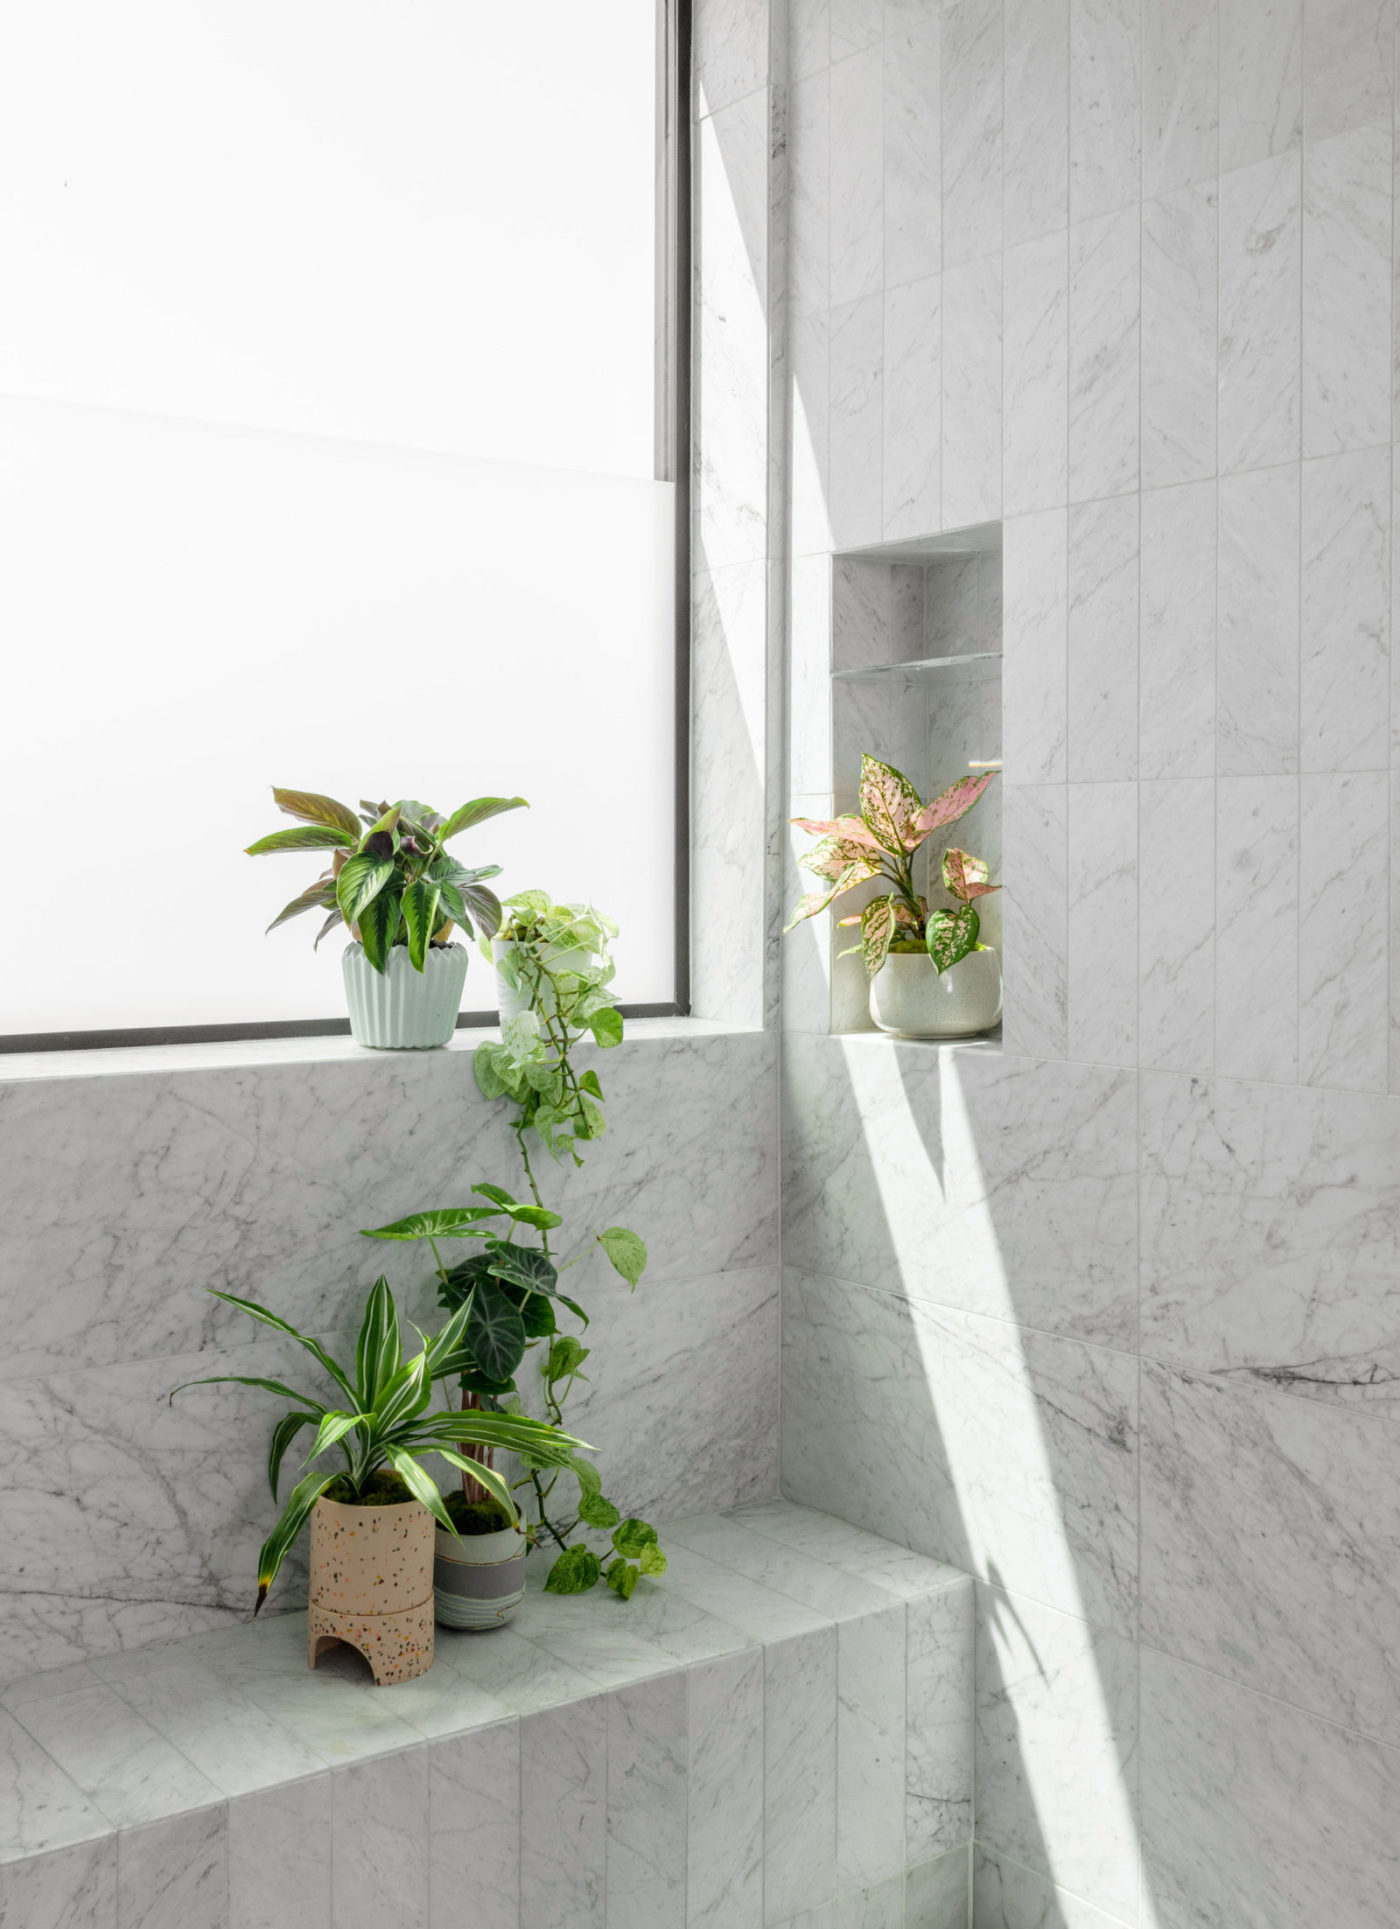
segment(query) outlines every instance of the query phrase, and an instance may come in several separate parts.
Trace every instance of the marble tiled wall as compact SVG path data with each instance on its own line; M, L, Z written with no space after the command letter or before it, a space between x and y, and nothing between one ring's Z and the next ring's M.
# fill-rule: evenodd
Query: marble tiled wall
M207 1049L200 1064L139 1070L125 1052L92 1054L60 1076L22 1077L0 1062L0 1301L6 1342L0 1360L0 1537L9 1551L0 1582L0 1678L219 1623L251 1604L258 1547L273 1519L264 1468L273 1396L242 1387L193 1388L168 1402L175 1383L215 1372L269 1375L317 1390L307 1357L206 1295L209 1286L264 1301L304 1329L352 1348L363 1291L381 1269L419 1318L434 1303L421 1258L361 1239L358 1227L463 1197L478 1178L523 1189L503 1109L482 1099L472 1076L469 1033L458 1046L441 1053L361 1054L346 1039ZM777 1489L777 1078L773 1040L651 1020L599 1064L613 1125L580 1170L546 1168L541 1182L572 1228L627 1223L647 1239L651 1264L635 1295L597 1258L576 1274L598 1352L570 1415L627 1510L662 1517L769 1496ZM280 1600L296 1603L295 1568Z
M1000 518L1005 539L1005 1046L994 1052L831 1036L826 936L807 926L784 942L784 1486L980 1576L977 1929L1373 1927L1394 1895L1400 1766L1393 1683L1400 1654L1400 1482L1394 1282L1400 1251L1400 941L1391 910L1400 756L1391 674L1395 20L1385 0L789 0L765 76L726 7L700 5L713 148L766 117L773 165L753 204L787 248L770 315L783 394L768 416L770 453L784 471L781 557L788 647L786 810L823 815L849 773L832 767L829 691L832 551Z

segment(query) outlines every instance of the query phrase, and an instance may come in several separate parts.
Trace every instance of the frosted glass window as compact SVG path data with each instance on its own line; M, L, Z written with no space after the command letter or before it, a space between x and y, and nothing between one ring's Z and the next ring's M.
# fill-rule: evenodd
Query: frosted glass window
M0 976L0 1034L297 1019L341 1014L337 932L312 956L309 917L263 938L263 926L318 868L313 856L247 859L241 847L281 823L268 792L273 782L347 797L419 795L445 811L479 793L524 793L533 808L467 833L453 848L465 862L502 862L501 886L591 898L621 921L618 990L631 1003L674 996L674 484L656 478L657 58L655 0L547 0L490 9L471 0L253 0L232 8L169 0L47 0L0 16L0 626L6 662L0 744L8 796L48 806L73 850L73 896L52 928L8 948ZM463 1005L491 1004L486 971L473 959Z

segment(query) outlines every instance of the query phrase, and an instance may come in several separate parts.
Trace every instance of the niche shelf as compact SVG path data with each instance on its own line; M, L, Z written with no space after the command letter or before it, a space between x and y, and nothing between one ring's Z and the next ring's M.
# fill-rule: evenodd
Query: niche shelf
M834 802L838 813L856 808L861 755L867 751L904 771L923 797L938 793L975 765L999 767L1002 750L1002 525L986 524L924 538L836 553L832 565L832 731ZM946 842L955 842L988 861L994 881L1002 877L1002 787L996 782L947 837L931 839L916 868L916 879L932 903L948 902L936 871ZM836 958L854 934L833 928L831 1029L836 1032L874 1032L868 1011L867 984L859 956ZM1001 899L998 893L979 903L984 941L1002 949ZM848 911L857 909L874 891L867 888L844 899ZM996 1044L997 1033L967 1044Z

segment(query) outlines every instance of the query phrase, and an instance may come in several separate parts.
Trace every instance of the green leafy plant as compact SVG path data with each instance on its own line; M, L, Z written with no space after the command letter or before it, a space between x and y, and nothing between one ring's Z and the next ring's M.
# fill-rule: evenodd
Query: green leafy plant
M380 1276L368 1296L352 1372L338 1364L320 1344L256 1302L210 1288L214 1295L294 1341L311 1355L334 1386L333 1405L271 1378L224 1374L184 1383L170 1397L191 1385L232 1383L262 1388L295 1403L273 1428L268 1464L269 1485L276 1501L282 1464L289 1447L305 1429L316 1429L303 1466L310 1468L296 1484L260 1554L255 1614L261 1607L286 1556L319 1499L333 1484L353 1503L383 1490L386 1469L449 1530L457 1532L434 1481L419 1462L434 1453L471 1474L513 1523L519 1517L509 1486L491 1467L466 1459L462 1445L511 1451L531 1467L553 1469L570 1463L585 1444L552 1425L519 1412L431 1410L435 1383L460 1373L465 1359L464 1338L472 1318L472 1293L465 1293L440 1332L405 1360L399 1311L385 1279ZM312 1466L333 1449L345 1461L344 1469Z
M609 1049L623 1038L623 1021L610 988L614 969L607 951L617 927L590 906L555 904L543 891L527 891L505 901L509 916L491 955L525 1009L504 1024L502 1043L482 1042L474 1057L476 1080L485 1097L512 1103L514 1133L531 1198L523 1202L493 1183L473 1186L474 1204L412 1215L367 1236L429 1242L437 1268L440 1302L455 1312L470 1300L460 1381L464 1408L517 1413L525 1409L518 1377L528 1355L537 1360L537 1393L549 1423L562 1429L565 1403L591 1353L578 1335L560 1330L561 1309L587 1329L585 1308L559 1286L561 1277L599 1249L634 1291L647 1265L647 1246L637 1233L618 1225L587 1233L566 1258L558 1256L551 1239L564 1222L546 1206L531 1157L531 1144L541 1142L556 1160L582 1165L581 1148L604 1135L603 1092L596 1070L575 1065L574 1050L587 1042ZM536 1515L528 1530L533 1544L550 1543L559 1551L545 1586L555 1592L583 1592L601 1580L628 1599L642 1573L663 1573L666 1561L654 1528L636 1517L626 1517L602 1492L601 1478L591 1462L576 1456L549 1469L527 1465L514 1489L529 1487ZM481 1246L470 1258L448 1265L438 1242L470 1238ZM610 1551L602 1558L575 1536L586 1529L610 1534ZM577 1488L576 1500L564 1508L558 1482L566 1473Z
M913 858L930 837L965 815L987 789L995 772L966 776L926 803L899 770L868 755L862 758L860 813L829 820L793 819L794 824L816 835L820 841L800 859L802 866L824 880L824 888L801 898L788 929L828 908L835 899L855 887L878 878L889 887L871 899L858 915L840 919L842 926L860 925L861 940L849 950L862 952L868 976L875 977L891 952L926 952L940 974L978 947L980 923L974 900L1001 887L989 884L987 864L952 846L944 851L940 879L956 905L931 908L914 884Z
M608 949L618 927L590 906L553 903L547 893L533 889L506 899L504 909L510 916L493 943L482 946L525 1009L505 1021L501 1043L483 1042L473 1055L476 1080L485 1097L510 1099L519 1110L515 1130L525 1158L524 1135L533 1131L556 1158L569 1154L581 1165L577 1142L600 1138L605 1130L602 1087L594 1069L575 1070L570 1049L587 1036L605 1050L621 1042L624 1025L610 986L615 971Z
M271 833L246 848L251 856L312 850L332 853L330 868L279 913L268 930L314 908L328 912L315 944L341 923L350 928L376 972L384 973L392 947L404 944L413 967L422 973L430 944L445 944L455 923L470 939L477 924L488 937L500 927L501 905L484 881L499 874L500 865L466 868L447 852L446 845L462 832L504 812L527 806L523 798L480 797L446 816L414 799L375 804L363 799L360 816L343 803L322 794L273 788L274 798L282 812L299 820L298 827Z

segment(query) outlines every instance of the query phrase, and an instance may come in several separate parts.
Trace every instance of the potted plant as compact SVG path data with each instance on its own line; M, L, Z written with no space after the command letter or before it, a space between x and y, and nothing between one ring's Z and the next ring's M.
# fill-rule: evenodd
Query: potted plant
M473 1298L467 1293L441 1330L405 1360L399 1312L382 1276L368 1295L352 1376L322 1346L258 1303L216 1290L213 1294L284 1335L308 1351L336 1387L334 1406L273 1379L225 1374L185 1383L254 1385L296 1402L273 1429L267 1473L275 1500L286 1450L304 1429L315 1429L304 1472L260 1552L255 1614L260 1610L287 1554L309 1519L311 1527L308 1662L313 1669L321 1649L339 1639L363 1653L380 1685L412 1678L432 1666L434 1522L455 1536L451 1516L421 1460L432 1454L471 1471L514 1530L519 1519L509 1487L493 1469L465 1459L461 1443L512 1451L545 1468L568 1464L582 1443L545 1422L503 1411L431 1411L435 1382L460 1370L463 1337L473 1316ZM333 1450L345 1461L344 1469L312 1465Z
M352 1035L359 1045L378 1048L428 1048L446 1045L455 1028L468 962L467 948L450 941L454 924L470 939L476 924L488 938L500 925L501 906L484 881L499 874L499 865L466 868L447 853L446 844L462 832L501 813L525 806L524 798L480 797L446 817L414 799L376 804L363 800L360 816L332 797L273 787L280 810L300 821L297 828L270 833L247 848L250 855L309 850L331 853L330 868L277 915L268 931L312 908L327 912L314 944L342 923L353 937L342 958Z
M902 772L866 754L862 760L859 814L828 820L792 819L820 840L799 862L826 882L823 889L802 897L788 929L826 909L838 896L873 880L884 886L857 915L839 920L843 926L860 924L861 940L850 950L862 953L870 983L871 1019L881 1030L914 1037L966 1036L987 1030L999 1020L1001 1008L1001 968L995 949L979 943L980 922L975 899L1001 887L989 883L987 865L963 850L946 848L941 862L941 882L951 903L933 907L916 889L912 862L929 838L966 814L987 789L995 772L965 776L925 804Z
M594 996L610 983L615 971L608 954L609 943L617 934L617 926L588 904L555 904L543 890L528 890L504 900L503 913L508 914L498 933L485 939L481 948L496 968L499 1014L503 1024L538 1005L543 1013L557 1013L564 998L566 1018L571 1022L586 1023L583 1008L602 1009L615 1001Z

